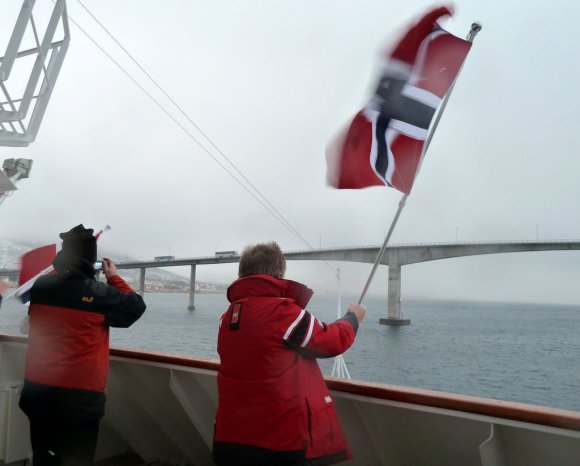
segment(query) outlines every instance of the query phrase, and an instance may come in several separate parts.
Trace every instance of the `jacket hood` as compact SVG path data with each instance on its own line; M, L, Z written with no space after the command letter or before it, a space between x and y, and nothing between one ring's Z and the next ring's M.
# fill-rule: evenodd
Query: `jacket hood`
M97 255L97 249L96 238L93 234L94 229L87 229L81 224L59 235L63 241L61 250L56 256L53 262L53 266L58 273L76 272L90 277L94 277L94 265Z
M227 291L227 298L230 303L249 297L264 297L287 298L292 299L303 309L305 308L314 293L313 290L302 284L291 280L281 279L268 275L259 274L241 278L232 283Z

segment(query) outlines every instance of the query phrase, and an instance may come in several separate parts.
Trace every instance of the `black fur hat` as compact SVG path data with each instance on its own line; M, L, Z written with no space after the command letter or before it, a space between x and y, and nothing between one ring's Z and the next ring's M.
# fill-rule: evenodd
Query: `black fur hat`
M81 223L70 230L59 235L63 241L62 245L62 249L57 255L53 263L54 267L58 272L75 269L89 273L94 270L92 269L97 257L97 248L96 239L93 234L94 230L85 228Z

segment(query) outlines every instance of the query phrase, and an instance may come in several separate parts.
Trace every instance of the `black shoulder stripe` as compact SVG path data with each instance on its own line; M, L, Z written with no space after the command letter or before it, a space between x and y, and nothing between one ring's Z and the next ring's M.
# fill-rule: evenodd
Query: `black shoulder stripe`
M310 323L312 317L310 313L306 311L303 316L290 335L287 340L290 343L297 346L301 345L307 333Z
M292 344L287 341L284 341L284 344L290 348L296 351L303 356L308 358L317 359L324 359L329 358L336 357L336 354L330 354L312 350L303 347L297 346Z

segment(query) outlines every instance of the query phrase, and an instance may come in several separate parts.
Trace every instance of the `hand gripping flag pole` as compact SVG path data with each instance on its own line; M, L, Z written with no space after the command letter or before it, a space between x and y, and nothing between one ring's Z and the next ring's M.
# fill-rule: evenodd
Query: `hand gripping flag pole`
M334 359L331 375L340 378L351 379L347 366L342 355L337 355ZM338 291L337 308L337 319L341 317L342 312L341 297L341 272L340 268L337 268L336 271Z
M357 304L361 304L365 297L380 262L383 256L389 241L410 193L405 192L399 202L399 206L386 235L383 243L378 253L369 276ZM461 68L460 68L447 92L442 100L438 111L434 121L426 138L417 167L414 178L418 175L424 158L431 142L434 134L453 89ZM466 38L468 42L472 43L477 33L481 31L482 25L478 22L473 22Z

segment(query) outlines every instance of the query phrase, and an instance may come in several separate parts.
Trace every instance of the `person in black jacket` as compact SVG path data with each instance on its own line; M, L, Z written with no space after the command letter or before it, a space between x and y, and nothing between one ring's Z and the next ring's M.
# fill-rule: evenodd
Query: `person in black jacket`
M19 405L30 419L30 431L34 465L93 465L100 418L105 414L105 391L109 362L109 327L129 327L141 317L146 307L142 298L118 275L116 266L108 259L104 258L102 264L107 283L96 281L94 266L97 254L96 241L92 230L79 225L60 236L63 241L62 248L53 262L55 273L38 278L31 290L29 313L29 333L24 385Z

